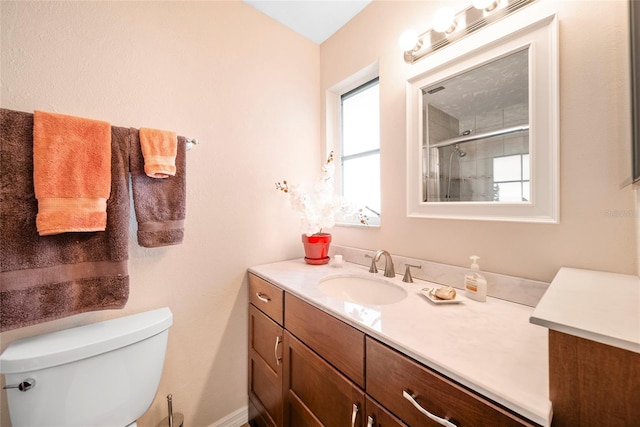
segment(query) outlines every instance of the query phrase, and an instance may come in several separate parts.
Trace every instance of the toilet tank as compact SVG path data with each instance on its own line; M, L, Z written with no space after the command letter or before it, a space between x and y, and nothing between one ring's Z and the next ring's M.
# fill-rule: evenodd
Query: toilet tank
M172 313L167 307L97 323L18 340L11 343L0 356L0 373L4 374L6 386L23 383L28 378L35 380L35 386L25 392L13 387L6 390L12 427L63 426L125 426L135 421L148 410L156 394L163 368L169 328L172 323Z

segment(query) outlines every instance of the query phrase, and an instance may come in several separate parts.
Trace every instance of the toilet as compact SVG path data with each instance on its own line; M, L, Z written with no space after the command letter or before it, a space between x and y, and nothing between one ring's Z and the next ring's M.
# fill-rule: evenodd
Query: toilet
M0 373L5 375L9 411L12 427L63 426L121 427L136 426L136 420L146 412L153 401L159 385L164 362L169 328L172 324L172 312L166 307L102 322L17 340L11 343L0 356Z

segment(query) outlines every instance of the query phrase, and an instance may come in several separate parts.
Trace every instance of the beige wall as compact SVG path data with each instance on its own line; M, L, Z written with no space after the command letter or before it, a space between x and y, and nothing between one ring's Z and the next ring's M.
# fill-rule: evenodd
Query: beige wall
M636 274L636 253L633 188L621 188L621 183L630 176L630 144L628 20L626 0L607 1L550 1L557 6L560 25L560 85L561 217L559 225L550 225L421 219L406 218L405 173L405 81L411 74L411 66L404 64L397 40L403 30L410 27L423 31L429 28L431 17L444 2L384 1L374 2L321 47L322 87L323 92L355 72L379 60L381 104L382 228L375 230L363 230L351 228L333 229L334 241L343 245L374 249L384 248L396 254L462 266L469 265L468 257L474 253L481 257L481 269L539 280L551 281L560 266L567 266ZM456 0L451 3L457 11L465 7L471 2Z
M636 269L636 251L633 191L619 186L626 177L629 117L625 2L559 2L561 53L561 222L560 226L408 219L405 215L405 80L412 67L403 64L396 40L406 26L425 30L438 2L375 2L320 48L239 2L1 2L2 72L1 107L27 111L39 109L108 120L115 125L160 127L200 139L203 144L188 153L188 198L185 242L180 246L147 250L136 246L134 224L130 249L131 296L126 310L90 313L0 334L2 350L14 339L168 305L174 313L165 368L156 401L138 425L155 426L165 415L165 395L173 393L175 410L185 413L187 426L207 426L246 404L246 266L302 256L297 222L287 203L272 187L275 180L312 177L321 163L321 110L324 90L375 61L380 61L382 110L383 226L379 229L333 228L335 243L373 249L383 247L396 254L465 266L470 253L481 255L484 269L549 281L561 265L634 273ZM5 396L3 392L0 425L9 426ZM469 2L454 1L459 10Z
M45 110L106 120L117 126L157 127L200 139L201 144L188 153L186 240L179 246L151 249L137 247L135 219L132 224L129 260L131 293L125 310L90 313L0 334L2 350L14 339L169 305L174 314L163 377L153 406L138 425L142 427L156 426L166 414L166 395L173 392L174 410L184 413L187 426L207 426L246 405L246 266L302 256L297 221L286 200L274 188L275 180L302 178L309 174L309 165L321 165L320 142L319 47L240 2L1 2L2 80L1 107L24 111ZM1 426L9 426L5 395L2 391Z

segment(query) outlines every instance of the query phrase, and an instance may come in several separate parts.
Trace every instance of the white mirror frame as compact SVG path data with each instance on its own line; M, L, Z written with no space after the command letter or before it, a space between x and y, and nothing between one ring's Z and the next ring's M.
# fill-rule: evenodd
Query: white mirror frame
M559 222L559 98L558 75L558 22L556 12L531 6L468 37L422 60L418 67L412 68L414 75L407 80L407 211L408 217L547 223L555 224ZM429 85L527 46L529 47L529 109L531 168L531 201L514 203L492 202L426 202L422 200L423 190L422 168L424 152L421 148L424 140L423 88Z

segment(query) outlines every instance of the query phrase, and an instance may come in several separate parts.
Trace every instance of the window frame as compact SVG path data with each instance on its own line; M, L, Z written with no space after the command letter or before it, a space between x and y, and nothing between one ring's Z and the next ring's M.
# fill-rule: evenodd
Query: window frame
M326 91L325 132L325 155L333 151L334 157L340 161L336 161L335 174L335 191L342 196L343 192L342 151L342 96L355 91L365 85L375 80L380 86L379 75L379 66L377 62L368 66L333 86ZM368 218L367 224L363 224L356 218L350 219L342 219L336 222L336 226L379 227L382 219L369 211L365 211L364 213ZM381 148L377 150L381 155Z

